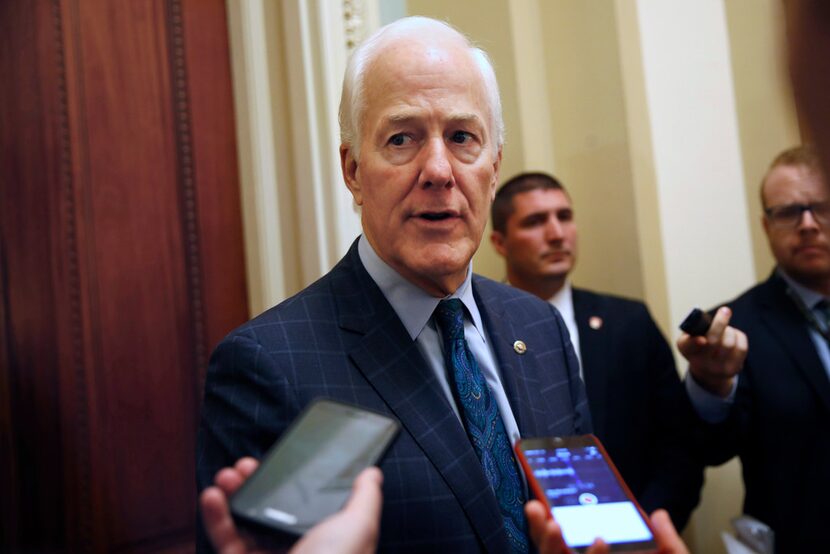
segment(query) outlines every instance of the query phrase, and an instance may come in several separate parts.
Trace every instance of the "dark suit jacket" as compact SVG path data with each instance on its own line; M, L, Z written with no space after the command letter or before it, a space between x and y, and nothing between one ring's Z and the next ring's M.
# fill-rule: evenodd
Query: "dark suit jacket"
M721 463L738 454L742 462L745 491L744 511L772 526L776 534L777 552L810 552L826 550L827 536L826 526L830 515L830 382L810 337L806 321L786 293L786 283L774 273L767 281L754 287L730 303L733 313L731 324L747 334L749 345L747 360L740 375L736 398L727 423L728 432L717 450Z
M207 376L198 445L197 476L199 490L210 484L216 471L244 455L261 456L302 409L315 397L332 398L395 416L403 429L379 465L385 474L380 550L435 552L506 552L509 548L497 502L465 432L416 345L359 260L356 244L332 271L305 290L230 333L213 353ZM504 386L522 436L572 435L590 432L590 419L574 352L567 345L567 331L559 314L550 305L520 291L474 275L473 290L503 378ZM521 356L512 347L517 338L526 342L527 352Z
M695 452L698 436L694 434L695 418L677 373L671 350L643 303L573 288L573 304L578 329L584 379L595 433L603 443L635 496L648 513L658 508L667 509L678 529L682 529L699 500L699 494L703 481L703 463ZM602 325L595 329L590 324L592 317L598 322Z

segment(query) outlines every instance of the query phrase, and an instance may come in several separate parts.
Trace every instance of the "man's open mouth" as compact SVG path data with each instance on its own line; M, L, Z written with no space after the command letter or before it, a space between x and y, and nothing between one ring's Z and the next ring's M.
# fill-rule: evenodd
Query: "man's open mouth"
M425 219L429 221L439 221L447 219L453 217L453 214L450 212L426 212L419 214L419 217Z

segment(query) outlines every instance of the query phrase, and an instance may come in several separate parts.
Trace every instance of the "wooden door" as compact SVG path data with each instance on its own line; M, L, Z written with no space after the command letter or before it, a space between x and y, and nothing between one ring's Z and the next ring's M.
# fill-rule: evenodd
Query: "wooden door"
M247 318L242 235L227 30L224 0L5 0L0 3L0 207L0 401L0 550L15 552L192 551L195 510L194 450L202 381L210 349L226 332Z

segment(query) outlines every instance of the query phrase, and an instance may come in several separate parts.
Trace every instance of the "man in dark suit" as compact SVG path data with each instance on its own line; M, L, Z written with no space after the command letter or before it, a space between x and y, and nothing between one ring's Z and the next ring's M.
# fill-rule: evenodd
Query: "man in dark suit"
M830 291L830 198L815 151L808 147L797 147L781 153L773 162L762 183L763 225L777 266L767 281L755 286L718 311L719 328L712 329L706 339L681 336L677 345L690 362L687 388L701 416L712 423L720 423L723 431L714 452L721 463L738 454L742 462L745 491L744 511L770 526L775 533L776 552L805 552L818 550L826 543L825 530L830 494L830 372L829 326L827 305ZM744 333L719 336L732 311L731 325ZM749 350L741 370L741 343L748 338Z
M493 226L491 240L496 250L506 259L507 282L554 304L562 314L581 360L581 371L585 384L595 433L603 443L629 486L645 510L667 509L678 529L684 526L698 501L703 479L703 463L695 452L691 435L693 415L677 373L670 348L643 303L572 287L568 278L575 265L577 254L577 228L570 198L558 179L543 173L524 173L512 178L499 189L491 209Z
M384 501L379 546L381 550L429 552L527 551L528 542L522 507L527 495L509 446L517 436L573 435L590 432L590 418L574 352L567 340L567 331L556 309L527 294L472 274L470 260L479 245L498 178L503 134L496 77L486 55L448 25L424 18L405 18L380 30L353 54L346 73L341 104L341 160L344 179L361 211L363 234L334 269L307 289L232 332L215 350L208 370L198 444L197 478L200 490L211 484L217 471L244 456L260 457L313 398L327 397L395 416L403 429L381 462ZM449 311L463 327L463 341L447 337L450 324L432 315ZM445 359L450 349L461 348L464 363ZM490 418L483 429L475 428L477 416ZM461 379L473 388L470 395L461 394ZM493 442L478 440L478 429Z

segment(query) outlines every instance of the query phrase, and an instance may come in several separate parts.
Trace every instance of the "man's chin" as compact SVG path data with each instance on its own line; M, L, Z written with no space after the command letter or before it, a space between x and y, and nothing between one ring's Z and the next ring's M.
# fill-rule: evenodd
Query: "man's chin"
M542 272L545 277L552 278L564 278L573 270L573 263L569 260L564 260L554 263L547 264Z

